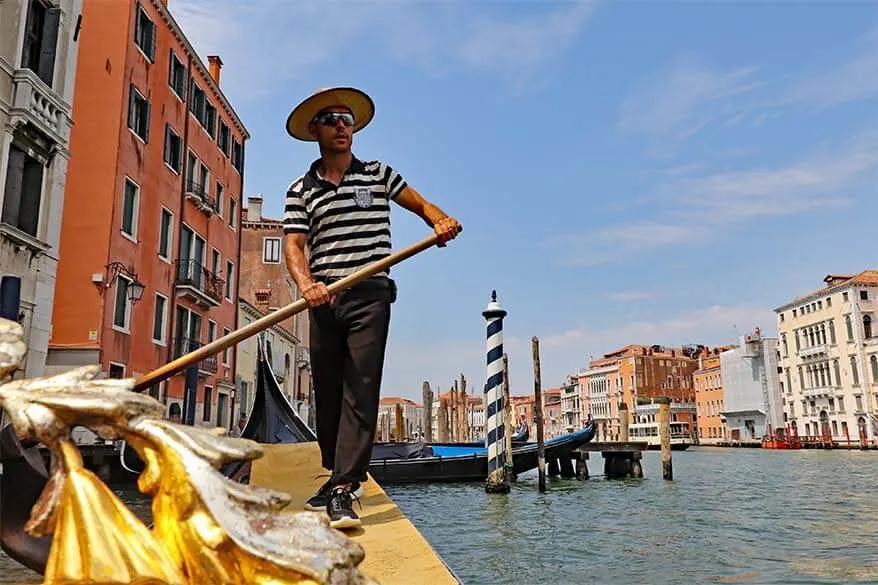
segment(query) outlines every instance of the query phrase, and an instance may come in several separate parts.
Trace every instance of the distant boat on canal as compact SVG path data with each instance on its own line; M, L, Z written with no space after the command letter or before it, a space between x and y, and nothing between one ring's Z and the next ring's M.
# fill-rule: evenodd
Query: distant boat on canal
M661 447L658 422L642 422L629 424L629 440L637 442L647 442L649 450L659 450ZM689 422L678 421L670 422L670 441L672 450L687 450L693 443L693 439Z

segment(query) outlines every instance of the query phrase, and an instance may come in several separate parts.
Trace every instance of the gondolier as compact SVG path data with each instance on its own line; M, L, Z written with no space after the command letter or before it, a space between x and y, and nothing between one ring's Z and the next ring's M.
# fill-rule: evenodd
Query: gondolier
M286 195L284 222L286 265L310 308L310 343L316 414L316 431L324 469L332 471L329 479L305 505L307 509L326 509L333 528L359 527L360 521L352 506L352 495L366 479L377 422L380 387L390 318L390 306L396 297L396 286L386 270L330 298L327 285L391 254L390 201L420 216L438 235L440 247L458 235L462 228L457 221L426 200L391 166L379 160L360 160L351 153L352 136L370 123L374 115L374 103L366 93L352 87L321 89L302 101L287 118L287 132L296 139L318 143L320 156L303 175L292 183Z

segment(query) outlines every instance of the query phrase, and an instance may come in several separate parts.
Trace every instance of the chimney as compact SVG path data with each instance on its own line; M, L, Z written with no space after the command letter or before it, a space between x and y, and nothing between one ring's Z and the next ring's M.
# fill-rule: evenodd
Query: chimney
M216 55L208 55L209 67L209 71L211 76L217 85L218 87L220 83L220 73L223 63L220 57Z
M258 222L262 220L262 196L260 195L248 197L247 220L251 222Z

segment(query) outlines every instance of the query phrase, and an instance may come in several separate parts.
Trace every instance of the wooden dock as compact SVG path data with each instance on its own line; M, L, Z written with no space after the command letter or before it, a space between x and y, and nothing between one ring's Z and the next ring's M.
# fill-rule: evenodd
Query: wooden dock
M648 442L615 441L613 442L590 442L580 447L576 450L580 455L580 468L585 470L577 472L579 476L588 479L587 460L590 452L601 452L604 459L604 475L608 478L623 478L628 477L643 478L642 463L642 452L648 448Z
M360 500L362 507L354 499L354 509L364 522L362 529L344 532L365 548L365 558L360 566L362 571L383 585L422 583L433 585L457 584L462 583L445 564L427 541L372 478L363 485L364 493ZM293 496L293 501L284 512L292 513L303 511L302 505L328 478L319 476L328 472L321 467L319 449L316 442L287 445L263 445L265 456L253 462L250 483L285 492Z

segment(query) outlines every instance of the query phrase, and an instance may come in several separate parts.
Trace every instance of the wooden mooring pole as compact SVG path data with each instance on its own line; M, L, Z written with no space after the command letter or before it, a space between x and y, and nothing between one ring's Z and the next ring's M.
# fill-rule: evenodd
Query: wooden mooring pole
M508 479L512 480L516 479L513 466L512 455L513 415L513 407L510 394L508 371L508 356L504 352L503 357L503 389L505 436L506 460L506 471Z
M532 339L532 344L534 375L534 387L535 395L534 412L536 423L537 439L538 461L538 488L540 492L546 492L546 468L544 446L543 414L542 409L541 375L540 366L539 343L538 339L535 335Z
M433 442L432 428L433 414L432 404L433 402L433 397L429 382L425 381L423 384L422 392L423 396L423 404L422 423L423 427L422 440L428 443Z
M658 417L659 429L661 448L661 454L663 478L666 480L673 480L673 474L672 459L670 437L670 398L662 398L657 400L659 404Z
M620 424L619 442L629 442L629 412L627 402L621 401L618 408Z

